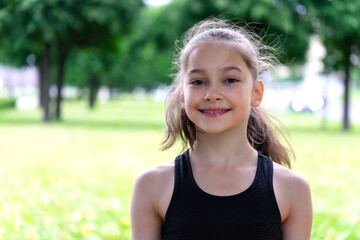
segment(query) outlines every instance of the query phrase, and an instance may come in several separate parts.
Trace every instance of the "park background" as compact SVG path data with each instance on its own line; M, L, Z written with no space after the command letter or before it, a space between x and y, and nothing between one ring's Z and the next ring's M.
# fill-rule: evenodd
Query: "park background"
M279 127L288 129L291 143L297 156L292 168L307 178L311 185L314 213L312 239L360 239L360 189L358 185L360 168L360 77L359 60L360 34L360 1L316 0L174 0L157 5L155 1L127 0L45 0L1 0L0 8L0 239L130 239L131 233L129 210L133 182L137 174L147 167L172 160L181 150L180 145L164 152L159 150L165 126L164 119L165 98L172 71L171 62L175 52L174 42L187 29L200 20L213 16L225 19L237 19L241 26L247 25L263 38L263 42L277 48L279 62L272 75L266 75L264 106L284 124Z

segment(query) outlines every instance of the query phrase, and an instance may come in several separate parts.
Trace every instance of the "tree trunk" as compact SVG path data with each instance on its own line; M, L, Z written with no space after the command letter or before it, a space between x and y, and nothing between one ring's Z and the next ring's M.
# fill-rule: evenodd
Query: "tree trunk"
M43 121L45 122L49 122L50 120L49 102L50 102L49 90L50 84L50 61L51 63L50 54L51 47L50 43L46 42L44 45L44 54L42 72L41 76L42 74L41 80L42 78L41 85L42 105L44 113L43 117Z
M95 105L97 90L98 86L98 82L96 77L91 77L90 79L89 86L90 90L89 97L89 105L90 109L93 109Z
M40 72L39 81L39 102L42 109L44 105L44 65L42 60L42 64L39 65Z
M60 51L59 55L58 64L58 72L57 85L57 89L56 108L56 119L59 120L61 119L61 111L62 93L63 81L65 65L67 55L67 51L63 50L65 51Z
M351 45L347 46L344 52L345 56L345 60L344 62L345 66L345 70L344 89L344 105L343 126L343 130L345 131L349 131L350 129L349 106L350 92L349 90L350 86L350 70L351 66L350 57L350 46Z

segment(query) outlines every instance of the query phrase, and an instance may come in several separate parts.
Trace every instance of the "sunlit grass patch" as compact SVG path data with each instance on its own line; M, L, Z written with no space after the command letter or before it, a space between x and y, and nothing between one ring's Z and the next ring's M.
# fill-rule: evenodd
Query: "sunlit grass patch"
M360 206L357 201L360 197L360 188L358 187L360 167L358 144L360 141L360 134L356 133L326 132L298 132L293 135L293 142L297 156L294 168L308 179L311 185L314 211L314 223L312 239L358 239L360 235L360 229L358 228L360 221Z

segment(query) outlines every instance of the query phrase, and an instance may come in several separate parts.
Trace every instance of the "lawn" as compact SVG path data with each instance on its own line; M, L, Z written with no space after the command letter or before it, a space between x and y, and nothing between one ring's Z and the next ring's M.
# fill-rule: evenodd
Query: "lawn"
M96 109L92 111L88 110L85 102L65 102L63 109L63 121L46 124L41 123L41 111L27 110L17 111L12 109L0 110L0 239L130 239L130 226L129 207L133 182L138 172L149 166L171 160L179 153L179 148L164 152L158 151L163 134L163 103L153 101L135 100L125 97L119 100L97 105ZM277 116L290 128L291 140L297 156L293 168L309 180L312 190L314 217L312 239L360 239L360 189L358 185L360 178L360 153L359 149L360 137L359 126L355 126L352 133L342 133L337 122L327 122L327 129L322 129L322 121L308 114L288 114Z

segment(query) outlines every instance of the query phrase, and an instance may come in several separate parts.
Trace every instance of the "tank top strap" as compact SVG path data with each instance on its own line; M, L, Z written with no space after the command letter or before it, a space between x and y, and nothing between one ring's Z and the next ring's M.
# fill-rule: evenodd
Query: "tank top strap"
M185 151L180 155L176 157L175 162L175 189L178 190L187 190L190 188L195 187L192 185L194 185L192 181L191 182L192 176L191 167L188 155L189 153L189 149Z
M174 174L175 175L174 180L174 188L173 192L168 209L166 212L165 216L164 223L168 223L168 219L172 217L173 213L172 209L176 207L179 202L181 202L186 201L186 197L188 197L187 191L188 192L193 192L192 187L193 189L192 182L188 180L191 178L191 168L188 157L188 153L189 149L186 150L186 151L176 157L174 161L175 165ZM164 229L162 227L162 235Z
M268 189L273 190L273 162L271 158L263 154L259 151L258 154L258 161L260 161L259 165L258 163L259 171L259 177L261 178L260 180L262 185L267 187Z
M273 161L269 156L265 155L260 152L258 152L259 157L259 161L262 161L262 164L260 164L261 168L262 168L261 173L259 177L261 178L259 182L259 186L264 186L264 192L268 193L269 204L271 203L272 207L275 209L274 216L278 223L280 227L281 225L281 217L280 210L278 206L274 190L273 183L274 170L273 169Z

